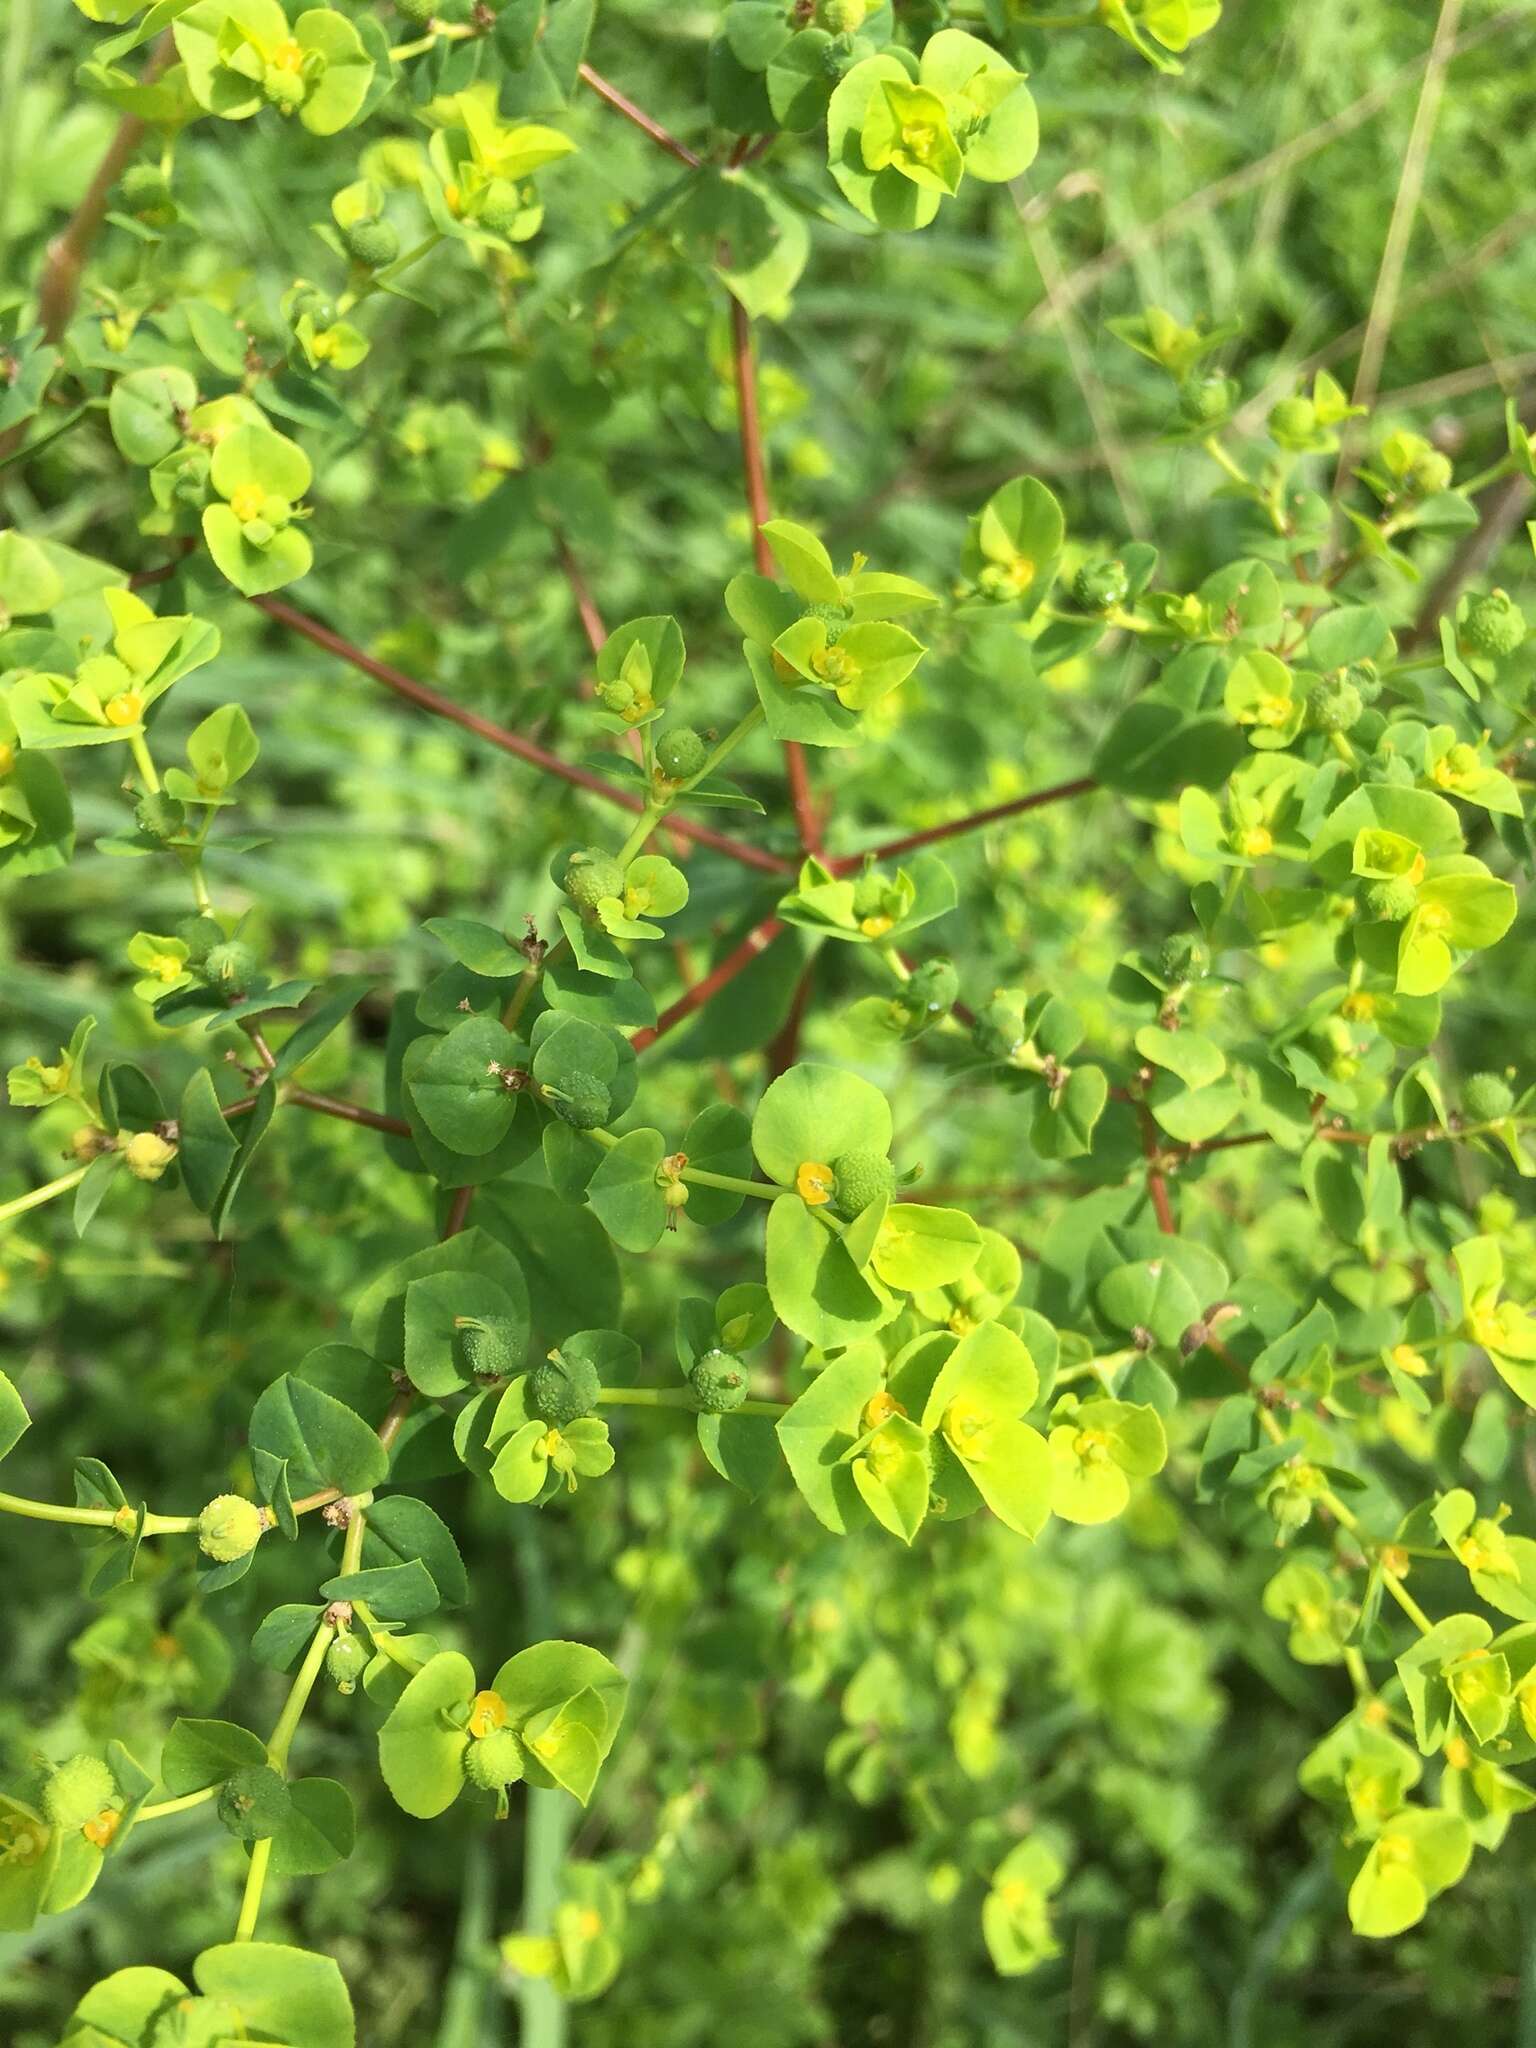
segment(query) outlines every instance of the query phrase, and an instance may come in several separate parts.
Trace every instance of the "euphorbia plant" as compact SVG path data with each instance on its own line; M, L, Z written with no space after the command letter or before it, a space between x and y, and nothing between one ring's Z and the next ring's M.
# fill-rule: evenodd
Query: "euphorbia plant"
M416 1243L358 1243L310 1345L265 1375L236 1447L208 1447L211 1494L151 1508L94 1450L74 1459L74 1500L0 1493L0 1510L86 1537L86 1593L123 1617L145 1588L180 1588L167 1661L222 1613L289 1688L269 1735L201 1709L26 1751L0 1798L0 1931L75 1908L152 1823L204 1806L246 1858L231 1940L83 1983L64 2039L161 2048L172 2036L345 2048L355 2026L336 1964L296 1943L261 1940L271 1880L318 1876L353 1853L358 1790L466 1836L544 1796L586 1804L625 1757L629 1640L610 1603L568 1585L548 1635L521 1612L482 1628L460 1533L538 1549L540 1524L648 1493L643 1430L691 1420L699 1486L726 1486L800 1530L892 1544L908 1586L1004 1531L1001 1571L1107 1523L1148 1530L1176 1502L1243 1555L1283 1549L1261 1603L1299 1664L1339 1672L1341 1721L1302 1765L1344 1864L1339 1905L1372 1938L1412 1927L1533 1797L1516 1772L1536 1751L1536 1546L1497 1469L1449 1486L1441 1451L1463 1372L1488 1370L1528 1410L1536 1337L1493 1229L1410 1178L1425 1149L1530 1178L1535 1097L1517 1074L1441 1071L1442 1020L1512 927L1525 863L1526 620L1518 593L1457 591L1415 628L1417 553L1478 516L1448 456L1355 405L1324 371L1242 439L1238 386L1207 364L1231 333L1151 308L1115 331L1172 380L1169 440L1202 448L1220 485L1224 562L1190 588L1159 581L1157 549L1073 531L1053 490L1027 474L982 493L942 561L866 554L772 509L752 319L787 308L816 234L911 228L1028 168L1039 136L1023 64L1047 22L1008 6L928 35L859 0L726 7L704 71L713 127L685 143L586 63L590 5L285 12L274 0L78 4L119 29L85 61L87 82L125 114L116 233L140 244L142 269L114 311L83 302L58 246L12 326L8 460L44 479L0 541L0 869L25 897L76 855L77 834L180 891L177 912L119 937L147 1062L92 1051L91 1020L14 1066L9 1095L71 1163L0 1203L2 1270L23 1273L120 1215L205 1257L232 1259L301 1115L366 1127ZM283 713L223 649L259 620L287 650L308 643L590 804L548 817L518 911L452 894L398 959L330 960L263 910L263 831L229 830ZM650 606L609 633L565 531L583 497L563 459L650 374L646 261L684 253L722 298L749 524L701 619ZM595 671L568 645L557 736L530 734L414 676L411 635L348 638L348 558L378 492L380 527L424 501L450 524L467 606L511 526L548 525ZM878 758L907 714L991 665L1071 678L1133 651L1136 683L1072 778L926 824L859 827L828 804L810 758ZM1090 1006L969 933L991 885L953 856L1004 821L1095 794L1140 826L1181 888L1127 908L1118 958ZM202 124L294 121L325 148L315 279L208 278L179 196ZM1053 1958L1075 1850L1023 1802L983 1816L921 1790L933 1827L932 1896L969 1886L973 1933L1005 1976ZM679 1814L629 1866L545 1857L504 1955L519 1984L596 1997L621 1968L627 1914L662 1895ZM579 273L542 208L567 168L577 90L591 90L682 167ZM1019 1153L1053 1166L1048 1224L1021 1247L990 1203L934 1191L928 1126L891 1113L903 1077L979 1099ZM414 392L389 323L446 294L462 359L512 348L529 376L514 426ZM829 1762L867 1802L907 1780L902 1667L880 1651L851 1677ZM665 1056L768 961L791 968L752 1040L769 1058L679 1087ZM113 479L112 511L77 549L46 518L48 445L63 432ZM1309 1242L1269 1271L1228 1213L1255 1152ZM975 1672L934 1659L963 1768L984 1781L998 1682L980 1652ZM1162 69L1216 22L1215 4L1112 5L1103 24ZM294 1774L322 1686L343 1703L342 1777ZM29 1428L26 1361L0 1383L0 1456ZM242 692L181 728L173 689L193 676ZM1364 451L1335 512L1322 468L1352 433ZM106 776L60 772L60 753L122 741ZM382 1041L382 1104L341 1050ZM1530 470L1530 442L1512 414L1504 470ZM632 1328L614 1248L639 1270ZM633 1591L648 1560L604 1560Z

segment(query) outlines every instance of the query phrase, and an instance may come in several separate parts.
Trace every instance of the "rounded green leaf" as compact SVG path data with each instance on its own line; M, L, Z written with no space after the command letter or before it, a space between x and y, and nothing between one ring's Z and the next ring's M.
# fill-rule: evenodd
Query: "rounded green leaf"
M313 562L313 550L305 533L291 525L274 532L263 548L255 546L246 537L245 530L227 504L207 506L202 515L202 533L216 567L245 597L267 594L307 574Z
M475 1693L475 1674L467 1658L455 1651L443 1651L432 1657L409 1682L379 1732L379 1762L385 1784L401 1809L418 1818L432 1818L452 1805L463 1785L463 1755L468 1739L465 1729L449 1716L469 1708Z
M240 1941L203 1951L193 1964L194 1981L205 1995L226 2000L238 2009L244 2029L252 2038L292 2043L292 2048L354 2048L356 2034L350 1998L337 1963L329 1957L270 1942Z
M306 53L314 53L324 60L324 66L302 105L299 117L306 130L320 137L334 134L354 120L363 107L375 68L354 25L337 10L328 7L309 10L299 16L294 25L294 38Z
M940 1288L960 1279L974 1267L982 1249L982 1236L979 1226L964 1212L925 1204L897 1203L887 1209L876 1236L870 1262L885 1285L907 1291Z
M115 381L108 400L108 419L113 438L126 461L140 466L149 467L183 445L185 418L197 404L197 388L190 374L178 367L166 366L129 372Z
M898 1303L883 1287L859 1271L840 1238L825 1229L797 1195L780 1198L770 1209L766 1235L766 1279L776 1315L787 1327L822 1348L844 1345L880 1327L897 1313Z
M766 1175L782 1185L793 1186L800 1166L808 1161L831 1165L839 1156L869 1148L883 1155L889 1152L892 1134L891 1113L885 1096L868 1081L830 1066L807 1062L790 1069L769 1086L757 1108L752 1125L752 1148Z

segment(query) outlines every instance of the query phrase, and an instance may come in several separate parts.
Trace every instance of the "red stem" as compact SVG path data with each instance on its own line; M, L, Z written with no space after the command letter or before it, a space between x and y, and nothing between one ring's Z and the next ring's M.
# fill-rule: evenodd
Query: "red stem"
M797 1058L802 1027L814 981L815 955L806 965L797 983L785 1022L767 1049L768 1080L776 1079L794 1065Z
M284 1102L327 1116L394 1135L409 1137L412 1129L406 1121L335 1098L300 1088L288 1088L284 1095ZM226 1121L234 1120L249 1113L255 1106L258 1096L250 1095L226 1105L222 1111Z
M578 77L613 109L634 124L662 149L679 161L693 169L702 168L701 159L589 65L584 62L578 68Z
M834 872L843 873L861 866L866 859L882 860L982 828L989 824L1095 790L1099 786L1092 777L1081 777L989 808L939 826L932 827L883 844L866 853L839 857L829 863Z
M1173 1212L1166 1179L1160 1160L1157 1126L1145 1104L1137 1103L1137 1114L1141 1129L1142 1149L1147 1162L1146 1185L1160 1231L1170 1235L1177 1234L1177 1225Z
M467 1226L470 1209L476 1190L473 1185L461 1187L455 1191L442 1234L443 1242L457 1235Z
M701 981L688 990L660 1015L655 1026L635 1032L631 1042L638 1054L698 1010L767 948L784 928L776 917L769 917L757 926Z
M556 547L560 566L572 593L590 650L594 657L600 652L608 637L606 628L579 563L563 535L556 535Z
M369 676L420 708L455 723L491 744L607 801L638 814L644 807L642 800L612 785L593 772L568 764L548 749L459 704L438 691L360 649L343 636L280 599L262 595L250 600L271 617ZM699 845L708 846L749 867L776 875L789 871L791 863L683 818L669 819L669 828Z

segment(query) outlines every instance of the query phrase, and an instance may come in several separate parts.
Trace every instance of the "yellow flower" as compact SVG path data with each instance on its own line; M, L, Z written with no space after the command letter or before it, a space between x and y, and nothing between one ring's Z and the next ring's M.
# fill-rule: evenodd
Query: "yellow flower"
M137 690L129 688L118 693L104 705L104 715L107 723L120 728L138 724L142 718L144 707L142 696Z
M492 1690L479 1690L472 1699L470 1716L466 1725L467 1731L472 1737L480 1738L504 1726L508 1718L506 1705L499 1694Z
M804 1202L810 1207L821 1206L831 1201L835 1187L835 1175L828 1165L813 1161L801 1162L796 1174L795 1187Z

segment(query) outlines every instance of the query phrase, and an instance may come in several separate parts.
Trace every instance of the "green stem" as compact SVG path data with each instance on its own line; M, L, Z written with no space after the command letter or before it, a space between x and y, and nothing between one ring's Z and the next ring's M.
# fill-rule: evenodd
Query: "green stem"
M204 915L211 915L214 908L203 871L200 852L181 855L193 892L197 910Z
M236 1942L253 1940L270 1863L273 1837L265 1837L252 1844L251 1858L234 1936Z
M323 1668L330 1645L338 1633L334 1624L326 1620L317 1628L303 1662L294 1680L266 1748L271 1767L286 1777L289 1752L304 1711ZM273 1837L254 1842L234 1940L248 1941L254 1938L270 1863ZM343 1544L340 1571L343 1575L356 1569L360 1558L366 1521L363 1510L355 1504Z
M87 1508L34 1500L0 1491L0 1511L30 1519L84 1527L113 1528L117 1523L117 1511L104 1508Z
M758 1182L735 1176L717 1174L707 1170L685 1167L680 1177L687 1182L772 1201L793 1190L777 1184Z
M53 1181L0 1205L0 1223L6 1222L71 1190L83 1180L88 1168L81 1166Z
M221 1788L216 1784L185 1795L165 1801L142 1807L137 1816L137 1824L171 1816L194 1808L215 1798Z
M1237 484L1251 495L1255 490L1255 486L1244 470L1223 446L1215 433L1204 437L1202 446L1211 459Z
M125 1533L132 1533L132 1510L83 1507L40 1501L8 1493L0 1493L0 1510L25 1518L83 1527L125 1529ZM146 1536L195 1533L199 1525L198 1517L168 1516L146 1513L142 1534ZM129 1518L125 1527L123 1518L126 1513Z
M1358 1648L1351 1645L1344 1648L1344 1661L1358 1700L1363 1703L1373 1698L1374 1693L1363 1657Z
M430 50L438 40L461 40L484 32L473 25L434 20L430 23L428 33L412 42L392 47L388 53L391 60L396 62Z
M351 1602L354 1614L368 1631L375 1650L414 1676L423 1668L421 1661L413 1657L398 1644L391 1629L379 1621L365 1600L355 1599Z
M318 1628L292 1685L267 1746L269 1761L275 1770L286 1772L287 1761L292 1742L308 1700L319 1677L336 1630L332 1623L324 1622ZM341 1569L345 1572L353 1568L344 1557ZM361 1517L355 1514L353 1520L354 1525Z
M1457 483L1454 488L1461 494L1470 497L1509 474L1516 466L1516 458L1507 452L1503 457L1467 481Z
M131 752L135 765L148 793L155 794L160 793L161 785L143 733L139 732L132 735L129 742Z
M754 705L716 745L708 755L702 768L682 787L691 788L711 774L716 768L764 718L763 706L759 703Z
M1383 1585L1421 1634L1430 1634L1433 1625L1417 1602L1393 1574L1384 1568L1381 1575Z
M551 960L570 947L568 941L563 935L553 942L540 960L529 964L522 974L502 1014L502 1026L509 1031L514 1031L526 1006Z
M678 1409L694 1414L700 1413L697 1400L690 1388L683 1386L672 1388L623 1388L606 1386L599 1389L598 1405ZM778 1417L786 1412L787 1404L771 1401L749 1399L731 1413Z
M637 820L634 827L614 857L619 866L623 869L635 857L665 816L668 806L650 802Z

